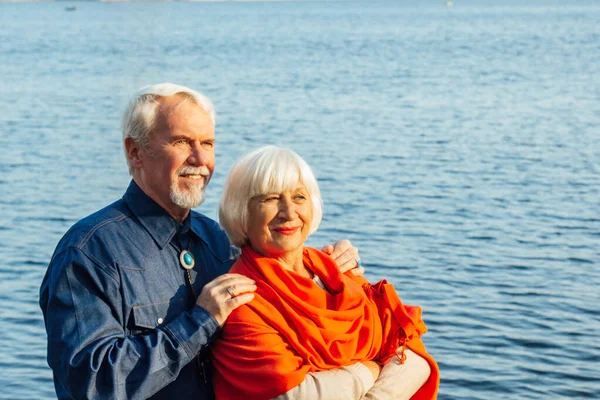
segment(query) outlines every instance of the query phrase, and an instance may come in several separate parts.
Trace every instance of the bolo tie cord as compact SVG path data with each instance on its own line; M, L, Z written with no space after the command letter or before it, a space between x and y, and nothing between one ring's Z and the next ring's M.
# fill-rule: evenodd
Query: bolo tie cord
M196 301L197 297L197 295L193 286L192 278L191 274L191 270L187 269L189 270L185 270L187 278L187 283L192 293L194 302Z

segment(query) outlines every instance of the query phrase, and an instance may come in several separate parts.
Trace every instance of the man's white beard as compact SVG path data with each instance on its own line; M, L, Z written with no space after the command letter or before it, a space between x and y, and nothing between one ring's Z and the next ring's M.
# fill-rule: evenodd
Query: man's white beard
M196 168L190 167L181 167L176 173L176 178L172 183L170 189L170 198L173 203L179 207L186 209L189 209L197 207L204 201L204 190L210 176L209 170L205 167ZM202 175L203 179L196 184L186 184L186 190L181 190L177 182L178 181L177 176L187 174L193 174Z
M204 189L205 187L203 182L198 184L187 185L187 190L184 191L180 189L176 182L173 182L170 189L170 198L173 203L179 207L186 209L189 209L197 207L203 203L204 199Z

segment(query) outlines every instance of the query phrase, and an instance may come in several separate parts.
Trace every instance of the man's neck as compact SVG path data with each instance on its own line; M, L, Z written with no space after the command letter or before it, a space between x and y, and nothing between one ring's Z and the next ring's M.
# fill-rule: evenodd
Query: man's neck
M133 179L141 190L151 199L162 208L175 220L179 223L182 223L186 219L190 212L190 209L185 209L177 206L173 204L165 204L161 202L158 196L149 188L145 186L141 183L139 179L136 179L136 176L134 174Z
M185 209L177 208L177 210L175 210L180 212L172 212L167 209L162 205L158 204L166 211L168 212L171 217L181 224L182 223L184 222L188 215L189 215L190 211L189 209Z

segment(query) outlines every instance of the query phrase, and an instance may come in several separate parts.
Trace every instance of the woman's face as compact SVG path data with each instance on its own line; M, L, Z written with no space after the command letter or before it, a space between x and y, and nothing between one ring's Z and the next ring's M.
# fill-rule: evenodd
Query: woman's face
M302 183L298 183L295 190L278 193L271 193L254 197L248 203L248 223L246 233L252 247L256 251L264 256L276 258L285 257L297 252L301 253L305 241L310 231L313 216L312 203L307 190Z

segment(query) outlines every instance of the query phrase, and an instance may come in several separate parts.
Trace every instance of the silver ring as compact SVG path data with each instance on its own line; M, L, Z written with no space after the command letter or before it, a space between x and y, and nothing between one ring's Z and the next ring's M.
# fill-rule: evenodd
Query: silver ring
M236 297L235 296L235 294L233 290L233 287L229 287L226 289L228 293L231 297L232 298Z
M357 263L357 268L358 268L362 267L362 263L360 259L359 258L355 258L355 260Z

